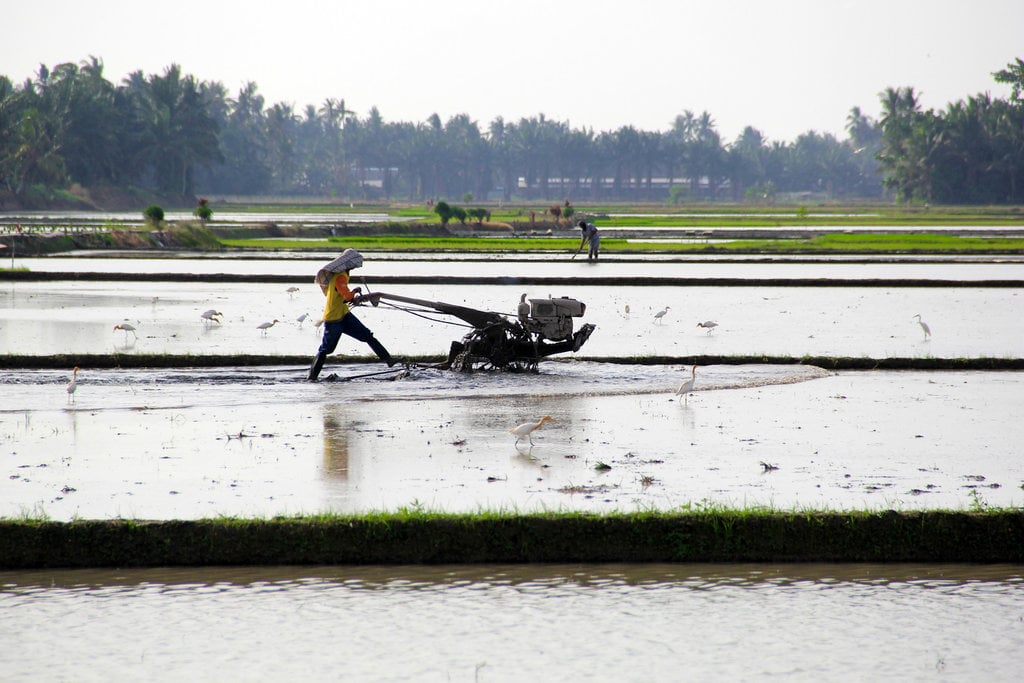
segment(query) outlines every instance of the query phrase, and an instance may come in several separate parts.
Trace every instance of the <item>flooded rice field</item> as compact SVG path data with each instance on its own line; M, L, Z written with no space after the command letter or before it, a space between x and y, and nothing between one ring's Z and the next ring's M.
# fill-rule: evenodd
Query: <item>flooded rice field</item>
M55 519L184 519L418 508L444 511L669 510L718 506L788 509L978 509L1024 505L1023 372L829 372L808 366L716 365L697 368L694 392L674 395L690 368L594 362L603 357L767 354L940 358L1024 358L1020 289L971 286L979 280L1022 279L1019 263L924 263L909 259L880 263L587 263L381 257L359 273L374 290L373 276L433 273L612 278L608 285L527 288L520 285L388 285L392 293L512 314L521 293L578 297L597 329L577 356L543 363L538 375L458 374L414 366L387 371L378 363L350 362L367 349L345 339L323 373L335 380L309 384L298 366L202 369L188 367L188 355L313 354L322 295L311 283L289 293L285 283L24 281L0 283L0 350L25 355L135 353L178 355L184 367L168 370L81 370L73 396L64 390L72 370L19 370L0 373L0 517ZM408 680L796 680L1016 681L1024 635L1019 609L1024 573L1019 566L761 565L296 567L0 572L0 678L14 680L213 679ZM289 256L274 260L37 259L33 271L159 272L311 275L320 262ZM384 304L356 311L396 355L441 355L466 329ZM629 281L653 273L670 277L802 277L955 279L956 287L640 287ZM545 415L555 419L518 444L509 428ZM210 307L223 312L222 324L204 324L198 315ZM695 323L710 319L720 323L709 335ZM127 319L136 334L112 329ZM255 326L278 319L264 336ZM931 325L926 338L914 315Z
M940 680L1006 682L1019 680L1019 653L1024 647L1019 605L1024 583L1020 567L943 565L674 565L359 567L298 567L0 572L0 613L6 615L0 637L0 672L6 680L216 680L499 681L858 680L911 682Z
M628 277L608 285L531 287L523 285L388 285L386 289L376 287L370 274L358 280L374 290L513 315L522 292L532 297L570 296L586 303L586 313L576 324L593 323L598 327L578 355L585 357L728 355L977 358L1024 358L1024 289L971 287L788 287L631 286ZM319 331L314 324L322 313L323 295L314 284L187 282L11 281L0 284L0 346L6 353L35 355L93 353L312 355L318 345ZM384 302L379 307L362 306L356 314L395 355L441 355L468 331L459 320ZM341 354L367 356L366 346L345 339L338 349ZM199 315L210 308L224 313L220 324L204 322ZM132 335L113 328L125 320L137 329ZM710 320L719 323L710 334L696 324ZM932 333L926 337L914 316L920 314ZM256 326L278 320L265 334ZM659 320L654 315L667 306L669 311Z
M572 259L570 254L402 254L365 252L366 266L358 275L366 278L412 276L428 277L477 276L516 278L544 277L571 278L786 279L820 280L825 279L862 280L892 279L961 281L1012 280L1024 282L1024 259L1013 256L958 257L902 256L871 257L761 256L725 255L716 257L655 254L627 257L605 256L597 263L581 258ZM289 277L311 280L319 266L335 258L337 253L292 252L268 259L265 253L221 252L200 258L166 255L145 258L136 253L119 258L107 252L84 252L68 256L12 259L14 266L45 273L120 273L219 274Z
M538 375L479 373L470 376L424 368L388 372L363 364L329 367L338 380L309 384L295 368L80 372L80 386L72 398L65 393L66 371L7 371L0 382L0 440L7 451L0 480L0 517L175 519L385 510L407 507L460 512L490 509L513 511L678 509L706 505L792 509L971 509L987 506L1020 506L1024 500L1024 464L1018 456L1024 425L1019 418L1024 372L877 372L829 373L812 367L747 365L698 367L695 392L679 398L673 392L687 374L681 367L550 361ZM545 415L555 419L518 443L509 428Z
M512 314L520 297L571 296L587 303L583 322L598 326L580 352L543 362L540 374L457 374L417 366L389 371L379 363L363 363L369 348L345 337L322 375L340 380L309 385L304 364L210 370L188 367L188 356L312 356L321 336L315 325L324 299L316 285L257 282L9 281L0 285L0 348L13 355L164 354L182 359L176 370L81 370L74 397L63 390L72 369L9 371L0 378L0 439L10 447L0 480L0 516L41 515L57 519L125 517L162 519L376 510L418 505L441 510L643 509L701 505L903 509L1021 505L1024 471L1014 449L1024 434L1018 414L1024 392L1024 372L829 372L808 366L722 365L698 368L694 394L673 395L690 370L677 365L644 366L586 360L654 356L833 356L879 358L1024 358L1024 320L1020 288L1009 287L902 287L634 286L628 277L612 277L603 285L530 288L520 285L388 285L391 293ZM355 309L396 357L442 357L468 330L459 320L413 306L384 303ZM188 259L195 273L223 273L227 264L280 272L295 266L294 260L231 261ZM509 428L547 414L556 419L518 445ZM356 282L374 291L373 276L401 264L382 258L357 272ZM486 260L443 264L445 269L494 275ZM111 258L145 272L164 264ZM94 259L42 259L83 269ZM533 262L537 272L553 274L567 265ZM212 308L222 313L221 323L203 321L199 313ZM943 264L914 264L933 273L946 270ZM709 332L696 324L709 319L719 324ZM309 272L320 262L298 262ZM136 330L114 329L126 321Z

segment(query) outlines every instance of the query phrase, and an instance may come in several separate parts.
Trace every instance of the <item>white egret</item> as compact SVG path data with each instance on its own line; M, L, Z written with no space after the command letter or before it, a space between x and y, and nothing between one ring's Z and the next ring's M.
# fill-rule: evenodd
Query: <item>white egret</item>
M662 310L658 311L654 316L655 321L660 323L665 315L666 315L670 308L669 306L665 306Z
M684 401L688 400L688 394L693 390L695 383L695 373L697 366L696 364L692 366L691 373L691 378L683 382L675 392L675 396L684 395Z
M509 432L517 436L516 446L523 436L528 436L531 446L533 445L532 438L532 433L543 425L546 421L556 421L551 416L545 415L536 422L528 422L520 424L514 427Z
M126 344L129 331L135 339L137 339L137 335L135 326L127 322L123 322L114 326L113 330L123 330Z
M924 339L928 340L927 339L932 335L929 325L921 319L921 314L915 314L914 318L916 318L918 323L922 330L924 335Z
M258 325L257 328L265 337L266 334L268 329L269 329L279 322L279 320L275 319L271 322L264 322Z
M204 322L204 324L208 324L211 322L216 322L219 324L221 324L219 317L223 315L222 313L214 309L210 309L201 313L200 317Z
M708 335L710 335L714 328L718 326L717 322L712 321L708 320L710 321L698 322L696 326L701 327L706 329Z
M68 395L68 401L73 402L74 398L73 396L77 388L77 375L79 370L79 366L75 366L73 370L73 376L72 380L68 382L66 386L66 390Z
M517 308L517 316L520 322L525 324L529 318L531 310L530 304L526 302L527 293L523 293Z

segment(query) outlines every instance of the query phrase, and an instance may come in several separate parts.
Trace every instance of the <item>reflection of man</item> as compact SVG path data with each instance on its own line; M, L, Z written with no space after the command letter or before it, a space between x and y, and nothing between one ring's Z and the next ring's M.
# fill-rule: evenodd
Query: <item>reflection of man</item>
M324 469L330 475L347 479L349 470L349 456L347 439L348 435L347 429L331 411L333 407L335 410L338 406L325 406L323 417L324 458Z

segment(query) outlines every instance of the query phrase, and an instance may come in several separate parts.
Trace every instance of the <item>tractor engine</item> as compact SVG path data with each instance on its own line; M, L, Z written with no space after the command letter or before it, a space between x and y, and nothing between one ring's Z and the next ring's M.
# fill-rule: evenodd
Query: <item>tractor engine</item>
M587 307L583 302L567 297L542 299L530 299L530 311L524 323L528 330L543 339L553 341L560 341L573 338L573 318L582 317Z

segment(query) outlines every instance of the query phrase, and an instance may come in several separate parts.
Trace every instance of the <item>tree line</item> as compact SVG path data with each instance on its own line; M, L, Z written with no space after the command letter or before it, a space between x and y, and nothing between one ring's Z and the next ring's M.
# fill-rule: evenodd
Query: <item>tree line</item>
M630 125L599 133L538 115L513 122L497 117L484 128L465 113L443 121L435 114L423 122L387 122L375 107L361 118L347 108L344 99L329 99L298 111L289 103L268 104L251 81L232 96L221 83L200 81L172 64L160 75L135 72L116 85L104 78L102 60L94 58L40 69L20 86L0 74L0 187L16 198L67 186L145 188L168 196L193 197L199 194L322 196L358 199L420 200L442 198L615 201L771 201L782 193L807 193L838 200L895 198L901 201L949 203L1024 203L1024 102L1021 98L1024 64L1020 59L993 75L996 81L1013 84L1010 101L981 94L951 104L943 111L922 110L913 88L887 88L881 95L882 115L877 121L853 107L847 116L846 140L808 130L791 142L771 141L750 125L731 143L723 140L710 113L682 112L666 131L644 131Z

